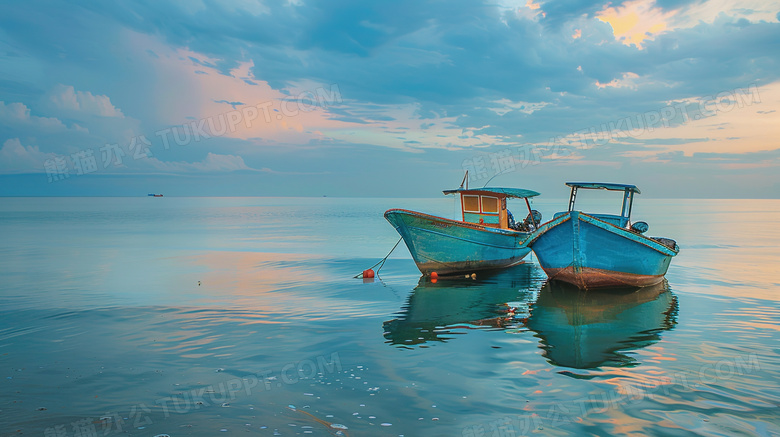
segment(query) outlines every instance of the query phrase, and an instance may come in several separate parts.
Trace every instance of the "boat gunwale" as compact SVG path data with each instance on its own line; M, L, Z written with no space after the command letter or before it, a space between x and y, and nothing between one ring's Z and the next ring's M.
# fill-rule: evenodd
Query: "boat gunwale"
M480 231L484 231L509 236L529 236L533 234L533 232L524 232L511 229L507 229L482 225L459 220L455 220L411 210L396 208L385 211L384 215L385 219L389 213L396 212L402 213L435 221L439 221L452 224L457 226L469 228Z
M617 226L605 221L601 220L582 212L576 211L578 213L578 217L584 216L583 221L608 231L612 231L611 227L621 231L620 237L621 236L637 243L642 244L652 249L665 254L668 256L676 256L679 252L679 247L675 250L654 240L647 236ZM639 238L639 240L635 240L634 238Z
M530 247L535 243L535 241L549 230L571 219L571 215L567 213L554 218L547 222L540 225L535 232L536 235L529 239L526 244Z
M517 247L513 246L505 246L482 242L468 239L449 234L444 232L412 226L407 226L407 228L429 233L440 236L457 240L476 245L481 246L491 247L499 249L510 250L514 250L520 247L527 247L527 245L523 245L521 240L521 245Z
M679 246L675 241L676 249L673 249L654 240L650 237L640 234L631 231L602 220L581 211L567 211L566 213L543 224L537 230L538 234L534 236L531 240L527 242L527 246L532 246L536 240L549 230L571 219L572 213L577 213L577 218L585 222L635 242L668 256L676 256L679 252ZM638 240L631 238L631 236L641 238ZM614 229L620 230L621 233L614 232ZM557 220L559 221L553 224Z

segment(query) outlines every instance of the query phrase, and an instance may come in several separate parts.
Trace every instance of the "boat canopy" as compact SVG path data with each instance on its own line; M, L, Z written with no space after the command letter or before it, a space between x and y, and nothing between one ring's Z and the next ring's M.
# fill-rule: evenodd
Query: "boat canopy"
M627 190L639 194L641 194L640 190L634 185L627 184L605 183L583 182L566 182L566 185L573 188L598 189L614 190L618 191L622 191Z
M571 187L571 191L568 208L569 212L574 211L575 200L577 196L578 189L603 189L623 192L623 201L620 215L586 213L600 220L605 221L619 227L625 227L629 226L634 194L641 194L640 190L634 185L626 184L606 183L584 182L566 182L567 186ZM553 218L560 215L564 213L557 213Z
M531 198L540 195L540 193L531 190L514 188L484 187L483 188L471 189L460 188L452 190L443 190L444 195L451 194L457 194L455 193L465 194L485 192L501 194L509 198Z

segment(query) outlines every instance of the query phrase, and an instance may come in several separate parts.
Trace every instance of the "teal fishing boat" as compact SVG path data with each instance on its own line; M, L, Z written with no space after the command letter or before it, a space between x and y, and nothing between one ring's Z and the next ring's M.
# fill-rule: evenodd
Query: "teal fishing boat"
M473 272L477 270L504 268L520 263L531 250L525 243L541 221L541 215L538 211L532 210L528 199L540 194L534 191L516 188L501 188L485 187L477 189L461 188L442 191L446 194L459 195L461 202L462 220L454 220L403 209L390 209L383 215L395 228L403 239L421 273L428 275L434 272L440 275ZM511 213L507 208L507 199L524 199L529 213L522 222L516 223Z
M552 220L540 226L538 233L532 236L528 244L534 251L541 266L551 279L567 282L582 288L633 286L647 286L656 284L662 281L673 257L678 253L679 249L675 241L667 238L644 236L649 227L645 222L631 222L630 218L634 197L641 192L636 186L623 184L567 182L571 190L568 211L556 213ZM574 208L579 189L616 191L623 193L622 208L620 214L585 213Z

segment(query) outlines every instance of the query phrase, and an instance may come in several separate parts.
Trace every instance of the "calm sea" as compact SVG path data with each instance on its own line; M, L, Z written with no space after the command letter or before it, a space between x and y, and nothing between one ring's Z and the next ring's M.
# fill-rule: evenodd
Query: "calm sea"
M228 198L1 198L0 212L0 435L55 437L195 435L497 436L543 435L780 436L780 200L637 200L633 216L651 224L649 234L675 238L682 249L667 273L667 284L633 293L582 293L548 285L535 259L496 274L477 274L477 279L421 280L405 246L399 245L374 282L352 278L384 257L399 238L381 213L397 206L451 217L456 207L449 199ZM546 219L566 203L548 199L535 202Z

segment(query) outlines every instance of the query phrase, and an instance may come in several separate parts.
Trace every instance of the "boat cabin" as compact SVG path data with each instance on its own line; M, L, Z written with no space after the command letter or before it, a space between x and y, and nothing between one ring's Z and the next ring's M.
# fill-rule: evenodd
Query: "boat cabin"
M540 194L531 190L512 188L499 188L485 187L477 189L462 188L442 191L446 194L460 194L462 217L463 222L478 224L489 227L522 231L529 231L535 229L541 221L541 215L538 211L532 210L528 199ZM507 208L507 202L508 198L521 198L525 200L529 215L521 214L527 218L521 222L515 222L513 215Z
M634 195L641 194L640 190L634 185L607 183L566 182L566 186L572 187L568 206L568 212L574 211L576 198L579 189L600 189L612 191L623 191L623 200L620 214L607 214L584 212L589 215L598 219L622 228L628 228L630 224L630 218ZM556 213L556 217L566 213Z

